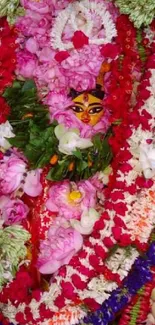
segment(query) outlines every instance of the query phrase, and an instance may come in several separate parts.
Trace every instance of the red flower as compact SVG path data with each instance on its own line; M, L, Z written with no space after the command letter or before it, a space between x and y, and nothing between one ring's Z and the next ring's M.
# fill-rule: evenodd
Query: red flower
M113 235L115 240L118 241L119 240L122 233L122 231L120 227L113 227L112 230Z
M54 304L60 309L64 307L65 305L65 299L63 294L61 295L60 295L55 299Z
M16 318L17 323L22 324L26 324L27 322L24 317L24 314L22 312L18 312L16 315L15 320Z
M41 296L41 290L39 289L35 289L37 290L33 290L32 293L32 298L33 298L37 301L39 301Z
M79 49L83 47L84 45L88 45L89 43L89 38L81 31L76 31L74 34L73 38L72 36L72 40L74 47L74 48Z
M71 279L72 279L72 281L75 287L80 290L84 290L86 288L87 284L86 282L82 281L80 277L76 274L74 274Z
M3 123L5 123L10 112L10 108L7 104L4 98L2 97L0 97L0 124Z
M120 50L119 46L116 44L106 43L108 44L103 45L101 48L101 54L105 57L112 58L110 59L115 59L118 54L119 54Z
M130 235L126 234L122 234L120 238L120 245L122 246L126 246L130 245L132 240L131 239Z
M53 312L49 309L47 307L44 303L42 303L39 308L39 310L41 318L50 318L48 319L52 318L53 314Z
M71 55L66 51L62 51L58 52L55 56L55 60L59 62L60 63L69 57Z
M126 226L124 222L120 217L116 216L115 215L114 220L116 226L126 228Z
M114 243L110 237L105 237L103 241L104 245L110 248L113 247Z
M103 248L103 247L97 244L96 246L95 244L95 251L96 255L102 258L103 259L105 259L107 257L107 253L106 252Z
M92 298L87 298L85 299L84 300L85 304L92 310L96 310L101 306Z
M88 268L83 265L81 265L81 266L77 268L80 273L90 278L91 278L95 275L95 271L93 270L88 269Z
M125 203L121 202L117 203L115 203L113 207L113 208L116 212L118 214L122 216L125 216L126 210L127 212L127 207Z
M124 199L124 195L122 191L115 191L111 193L110 198L113 200L111 201L116 201L122 199Z
M92 265L95 269L98 264L99 266L99 257L95 255L90 255L89 260L90 265Z
M76 295L77 294L75 294L73 285L69 282L64 282L63 280L61 284L62 288L62 292L64 296L65 297L69 299L73 299L73 296L75 299Z

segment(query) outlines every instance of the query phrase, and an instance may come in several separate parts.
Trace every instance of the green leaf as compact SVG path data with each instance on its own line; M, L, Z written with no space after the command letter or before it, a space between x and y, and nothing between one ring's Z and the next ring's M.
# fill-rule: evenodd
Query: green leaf
M65 179L63 178L67 175L68 169L68 162L64 161L62 161L64 162L60 164L58 163L57 165L50 169L50 170L46 178L49 180L54 181L59 181L63 179Z
M93 138L93 143L95 148L99 151L103 150L102 149L102 147L101 134L96 134Z
M30 79L31 80L26 80L24 84L21 89L22 92L24 92L28 90L36 89L35 82L34 81Z
M77 151L73 151L73 155L79 159L82 160L82 154L80 150L75 150Z

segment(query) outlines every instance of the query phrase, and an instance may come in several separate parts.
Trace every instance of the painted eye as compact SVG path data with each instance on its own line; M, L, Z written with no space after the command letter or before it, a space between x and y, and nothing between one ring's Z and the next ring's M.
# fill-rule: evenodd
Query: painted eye
M71 108L74 112L78 113L83 112L83 109L81 107L77 106L72 106Z
M91 114L95 114L100 112L104 109L103 108L102 106L97 106L99 107L94 107L89 110L90 115Z

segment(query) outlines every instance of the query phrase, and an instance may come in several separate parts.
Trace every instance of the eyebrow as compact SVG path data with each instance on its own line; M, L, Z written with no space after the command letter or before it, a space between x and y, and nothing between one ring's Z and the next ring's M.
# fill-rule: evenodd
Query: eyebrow
M89 104L89 107L94 106L104 106L100 103L96 102L97 103L93 103Z

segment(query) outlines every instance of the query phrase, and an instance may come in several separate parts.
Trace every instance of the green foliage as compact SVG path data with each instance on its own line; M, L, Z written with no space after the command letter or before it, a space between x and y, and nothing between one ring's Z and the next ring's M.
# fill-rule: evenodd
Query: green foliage
M5 98L8 104L11 108L11 113L9 117L9 121L12 125L14 129L14 132L19 131L24 132L22 131L27 130L30 119L37 123L37 125L39 125L43 127L49 123L48 111L48 107L47 106L42 104L39 98L38 99L37 90L34 81L30 80L26 80L25 82L17 81L14 82L12 87L8 87L4 93L3 95Z
M116 0L115 2L119 9L122 14L126 14L129 15L130 20L134 22L135 27L140 28L142 25L147 26L151 23L154 18L155 14L155 1L153 0L129 0Z
M23 8L19 6L20 2L19 0L0 0L0 17L8 16L7 17L7 19L10 25L14 24L15 22L16 17L19 16L24 15L24 8Z
M9 280L11 280L13 276L14 277L16 272L18 268L19 262L25 258L27 253L27 250L25 244L30 238L30 235L22 226L16 225L1 229L0 230L0 262L1 260L0 267L0 288Z

